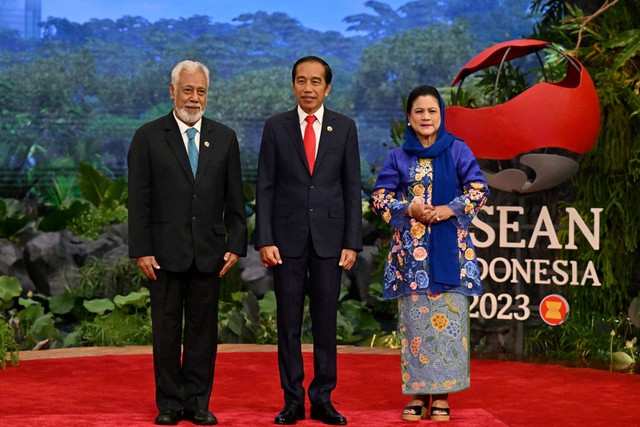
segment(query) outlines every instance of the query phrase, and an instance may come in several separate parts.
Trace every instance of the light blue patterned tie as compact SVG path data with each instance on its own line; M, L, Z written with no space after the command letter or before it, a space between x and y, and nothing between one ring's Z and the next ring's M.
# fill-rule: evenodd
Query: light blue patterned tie
M198 131L194 128L187 128L186 132L188 136L188 155L192 171L194 177L195 179L198 163L198 150L195 143L195 136Z

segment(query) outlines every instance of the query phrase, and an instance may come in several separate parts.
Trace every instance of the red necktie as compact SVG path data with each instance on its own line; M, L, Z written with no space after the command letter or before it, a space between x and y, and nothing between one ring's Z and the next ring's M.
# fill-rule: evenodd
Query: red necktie
M314 169L316 146L316 137L315 132L312 124L316 121L316 117L312 115L308 115L305 119L307 123L304 134L304 146L309 166L310 173L312 174Z

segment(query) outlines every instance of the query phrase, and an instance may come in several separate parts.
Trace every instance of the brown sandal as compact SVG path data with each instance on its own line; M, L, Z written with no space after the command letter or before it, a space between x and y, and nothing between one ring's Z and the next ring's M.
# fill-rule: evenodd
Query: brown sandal
M430 419L434 421L450 421L450 409L447 402L443 400L434 401L430 409ZM442 407L435 404L439 402L445 402L447 405L447 407Z
M414 406L407 406L403 409L402 414L402 419L408 421L419 421L427 416L427 408L422 405L418 405Z

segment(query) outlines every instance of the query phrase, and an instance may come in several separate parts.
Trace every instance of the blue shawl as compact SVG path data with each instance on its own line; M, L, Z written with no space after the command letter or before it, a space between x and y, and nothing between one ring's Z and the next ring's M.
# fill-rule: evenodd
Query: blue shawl
M440 97L441 124L436 136L436 141L429 147L423 147L412 128L407 127L403 146L404 151L419 158L432 158L433 179L432 206L447 205L456 197L456 190L459 185L457 175L450 148L456 137L445 130L445 108L443 99ZM460 275L460 266L457 235L456 217L454 216L447 220L432 224L428 250L431 281L430 285L432 293L438 293L461 284Z

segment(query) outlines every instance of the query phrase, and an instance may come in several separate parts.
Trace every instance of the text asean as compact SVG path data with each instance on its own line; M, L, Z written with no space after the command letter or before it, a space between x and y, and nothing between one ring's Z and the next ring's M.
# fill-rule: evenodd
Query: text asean
M566 244L561 244L557 231L547 207L542 206L532 227L528 230L521 230L521 220L526 210L520 206L485 206L481 209L492 219L491 223L498 225L494 227L477 216L472 223L481 233L471 233L475 248L486 248L494 246L507 249L545 248L550 251L577 250L576 237L578 231L594 251L600 250L600 215L603 208L594 208L590 210L592 226L589 226L576 209L567 206ZM602 286L592 260L583 266L576 261L562 260L550 254L550 259L520 259L497 256L489 261L479 256L478 261L482 271L482 280L489 279L497 283L522 283L538 285L547 285Z

